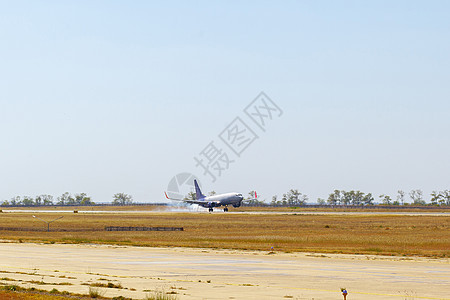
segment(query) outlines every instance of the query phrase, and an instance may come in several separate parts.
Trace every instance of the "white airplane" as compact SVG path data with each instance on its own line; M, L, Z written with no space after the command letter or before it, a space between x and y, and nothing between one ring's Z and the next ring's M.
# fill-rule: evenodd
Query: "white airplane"
M218 195L208 196L203 195L196 180L194 182L196 193L196 200L178 199L168 197L167 193L165 192L166 198L170 200L181 201L191 204L196 204L205 208L209 208L209 212L213 212L213 208L216 207L224 206L224 212L228 212L228 205L231 205L236 208L241 206L242 202L244 201L256 200L257 195L255 191L255 199L248 199L244 200L243 194L239 193L230 193L222 194Z

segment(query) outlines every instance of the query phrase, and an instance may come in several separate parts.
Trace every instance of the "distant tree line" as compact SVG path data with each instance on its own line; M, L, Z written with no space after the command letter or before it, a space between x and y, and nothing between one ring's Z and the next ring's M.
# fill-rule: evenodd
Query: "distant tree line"
M26 196L18 196L14 197L9 200L4 200L1 204L1 206L68 206L84 206L95 205L90 196L85 193L78 193L73 195L67 192L65 192L60 196L55 199L52 195L47 195L45 194L34 197ZM129 205L133 203L133 199L132 196L124 193L117 193L113 195L112 205Z
M320 205L330 205L334 206L341 205L349 205L366 206L373 205L402 206L410 205L417 206L431 205L432 206L450 206L450 190L438 191L433 191L430 195L431 197L428 203L424 198L422 190L418 189L411 190L408 194L402 190L398 190L397 194L393 200L390 195L384 194L379 195L377 201L376 200L372 193L365 193L358 190L344 191L346 190L336 190L332 193L330 193L327 199L318 198L316 202ZM297 189L291 189L280 198L279 200L277 195L274 195L270 204L263 200L258 199L247 202L248 205L253 206L285 206L285 207L306 205L309 199L307 195L302 193ZM248 195L253 195L255 191L251 191ZM408 195L410 199L406 199Z
M411 203L407 203L406 194L403 190L398 190L396 197L393 200L390 195L383 194L379 195L379 199L378 203L384 205L402 206L407 205L421 206L425 205L442 206L450 206L450 190L438 191L434 191L430 194L431 198L429 203L426 202L423 195L423 191L419 189L409 191L408 196ZM372 205L376 204L373 195L370 193L366 194L360 191L353 191L335 190L333 193L329 194L328 199L318 199L318 204L327 205Z
M446 206L450 206L450 190L446 190L442 191L433 191L431 194L431 205L433 205L437 206L437 205L441 206L446 205Z
M316 202L320 205L330 205L334 206L343 205L351 205L364 206L380 204L391 206L404 206L408 205L421 206L425 205L436 206L450 206L450 190L434 191L430 194L430 200L428 204L424 198L422 190L418 189L412 190L408 193L410 203L407 202L406 193L402 190L398 190L396 197L393 200L390 195L380 194L376 203L372 193L364 193L358 190L345 191L336 189L333 193L330 193L327 199L318 198ZM78 205L82 206L95 205L90 196L84 193L71 194L66 192L55 199L52 195L43 194L35 197L25 196L17 196L1 202L0 206L74 206ZM275 194L270 202L260 198L255 198L255 191L250 191L245 199L247 200L245 203L250 206L279 206L290 207L307 205L309 200L308 196L302 193L297 189L291 189L286 193L284 193L280 200ZM134 203L131 195L124 193L117 193L113 195L112 205L130 205ZM196 199L196 194L191 192L183 199ZM208 194L211 196L217 193L213 191Z
M52 195L43 194L35 197L25 196L18 196L14 197L9 200L5 200L0 204L3 206L47 206L56 205L61 206L68 205L91 205L95 204L91 199L86 193L79 193L72 195L67 192L60 196L55 199Z
M290 189L286 194L285 192L280 200L278 200L278 195L274 195L271 200L270 205L275 206L297 206L306 205L309 199L307 195L302 193L297 190L299 189Z
M332 193L331 193L325 203L331 205L373 205L374 198L371 193L366 194L360 191L347 191L336 190ZM320 204L325 204L322 200Z

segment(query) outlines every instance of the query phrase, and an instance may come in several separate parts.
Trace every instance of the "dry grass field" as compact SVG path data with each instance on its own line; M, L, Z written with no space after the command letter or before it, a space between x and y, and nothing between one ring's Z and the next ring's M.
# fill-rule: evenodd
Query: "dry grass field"
M429 206L425 207L405 206L392 206L388 208L381 206L366 206L362 207L354 206L337 206L331 207L327 206L323 207L306 206L302 207L292 207L288 206L284 207L264 206L242 206L235 211L244 212L295 212L299 211L316 212L450 212L450 207L446 206ZM179 206L141 205L129 205L121 206L105 205L103 206L49 206L27 207L15 207L11 208L7 207L0 207L6 211L10 210L19 211L27 211L31 210L36 211L42 210L47 211L72 211L76 210L83 211L132 211L136 212L149 211L168 212L174 209L188 210L189 206ZM229 208L232 210L235 208Z
M0 230L0 239L23 242L70 243L86 243L113 244L158 247L177 247L216 248L271 251L272 246L274 251L295 252L299 251L328 253L369 254L439 257L450 257L450 216L423 216L359 215L316 215L282 214L166 213L156 213L140 214L134 213L106 214L40 213L36 215L45 220L51 220L63 215L63 218L51 224L50 229L68 230L48 232ZM33 213L0 213L0 227L19 227L46 230L46 223L32 217ZM105 226L183 227L185 231L173 232L103 232Z
M42 292L42 293L27 291L23 291L19 292L15 291L0 290L0 299L5 300L56 300L79 299L92 299L89 297L75 297L70 295L64 296L53 295L47 292L47 293Z

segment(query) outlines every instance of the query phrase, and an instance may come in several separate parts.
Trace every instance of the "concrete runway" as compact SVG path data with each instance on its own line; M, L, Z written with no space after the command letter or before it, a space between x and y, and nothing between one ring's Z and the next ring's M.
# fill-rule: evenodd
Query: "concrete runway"
M295 212L289 211L250 211L252 212L245 211L241 211L237 208L225 213L227 214L240 214L263 215L363 215L367 216L374 215L397 216L429 216L448 217L450 216L450 212L390 212L362 211L350 212L352 211L345 212L335 211L337 212L325 211L302 211L300 210ZM152 211L148 210L138 210L132 211L122 210L76 210L80 214L144 214L167 213L186 213L209 214L208 210L204 208L195 209L191 207L192 208L177 208L161 210L156 210ZM46 210L20 209L4 209L2 213L66 213L73 214L73 210ZM216 214L224 214L223 210L219 208L216 208L213 213Z
M340 286L349 290L348 300L357 299L379 300L384 299L450 299L450 263L448 259L437 260L421 258L383 257L360 255L326 255L302 253L288 254L284 253L250 252L202 249L123 247L114 246L0 243L0 282L5 283L50 290L54 288L79 293L87 294L91 283L109 283L120 284L123 288L99 288L105 292L105 297L123 296L141 299L156 290L163 290L176 293L178 299L344 299L340 293ZM43 285L36 283L42 281L47 284Z

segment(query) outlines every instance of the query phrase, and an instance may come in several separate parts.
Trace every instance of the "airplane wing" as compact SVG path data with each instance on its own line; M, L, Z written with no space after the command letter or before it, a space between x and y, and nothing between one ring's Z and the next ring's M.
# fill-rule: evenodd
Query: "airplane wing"
M177 201L181 201L186 203L193 204L203 205L207 202L203 201L197 200L179 199L173 198L168 197L167 193L165 191L165 195L167 199Z

